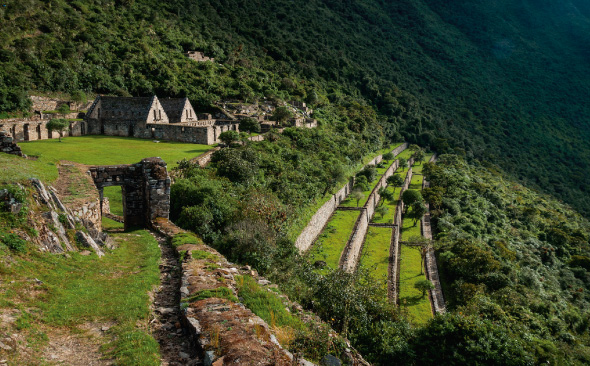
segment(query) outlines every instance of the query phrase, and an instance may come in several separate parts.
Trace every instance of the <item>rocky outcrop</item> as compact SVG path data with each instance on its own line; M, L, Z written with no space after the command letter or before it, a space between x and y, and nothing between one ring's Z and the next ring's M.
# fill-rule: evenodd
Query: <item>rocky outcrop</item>
M107 235L93 227L85 227L87 223L75 216L62 202L53 187L47 186L37 179L31 179L31 184L33 191L30 202L28 222L32 232L37 235L22 234L24 239L36 245L40 250L55 253L62 253L68 251L76 251L79 246L91 249L100 256L104 255L104 248L114 248L113 242Z

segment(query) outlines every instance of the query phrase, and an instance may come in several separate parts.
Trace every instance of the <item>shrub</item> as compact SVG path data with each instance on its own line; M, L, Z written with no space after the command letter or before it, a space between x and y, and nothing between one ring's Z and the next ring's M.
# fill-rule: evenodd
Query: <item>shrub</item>
M26 248L26 241L21 238L17 235L13 233L8 233L1 236L0 236L2 243L12 250L16 251L17 252L25 252Z

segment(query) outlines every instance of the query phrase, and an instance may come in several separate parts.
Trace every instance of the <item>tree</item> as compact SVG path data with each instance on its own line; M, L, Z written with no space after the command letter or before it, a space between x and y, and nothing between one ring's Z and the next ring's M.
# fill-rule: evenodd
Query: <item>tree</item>
M359 202L360 200L365 198L365 197L364 193L360 190L359 189L355 189L351 194L351 198L355 200L356 202L356 207L360 206L359 205Z
M86 95L83 91L79 90L78 91L74 91L71 95L72 102L73 101L77 103L77 109L79 109L81 105L85 104L88 100Z
M401 187L404 182L403 176L396 174L393 175L387 178L386 182L388 183L386 184L396 187Z
M421 291L422 291L422 296L423 298L428 290L434 289L434 286L430 280L422 279L415 282L414 287L415 288Z
M361 191L365 191L369 189L367 177L363 175L360 176L356 177L353 189Z
M229 146L233 144L234 142L238 141L240 137L239 133L233 130L229 130L224 132L219 135L219 139L227 145Z
M389 202L391 202L395 200L394 193L386 188L385 187L381 187L378 192L381 197L381 202L380 206L382 206L386 200Z
M288 119L292 116L292 114L290 110L285 106L281 106L276 108L272 116L273 121L274 120L278 122L276 123L282 124Z
M403 192L402 196L402 200L404 204L406 206L406 210L407 212L407 208L416 202L422 202L423 198L420 192L420 191L408 189Z
M243 118L239 123L239 129L242 131L248 132L249 134L256 133L260 133L261 129L261 127L259 121L255 119L251 118Z
M58 107L57 111L64 117L70 112L70 108L66 103L62 104Z
M401 157L399 158L398 159L399 163L399 167L404 171L407 166L407 162L408 163L407 159Z
M63 132L68 129L70 124L68 120L62 119L52 119L47 123L47 127L49 131L55 131L59 132L59 142L61 142L61 139L63 135Z
M423 190L422 194L425 200L430 203L433 207L439 209L442 204L442 200L444 192L444 188L439 186L434 186L436 187L430 187Z
M413 226L416 226L418 221L421 220L424 215L427 211L427 209L425 205L424 205L422 201L415 201L411 206L411 210L408 215L409 218L414 219L414 223Z
M389 209L387 207L383 206L380 206L375 209L375 213L376 213L381 217L379 218L383 219L383 217L389 213Z
M394 159L394 157L393 153L390 152L385 154L382 156L383 161L384 160L389 161Z
M356 174L356 177L364 176L367 178L367 182L371 182L374 181L377 176L377 171L375 166L373 165L367 165L360 171Z
M423 150L421 149L419 150L417 150L413 155L414 161L419 163L419 164L424 160L425 156L425 154Z

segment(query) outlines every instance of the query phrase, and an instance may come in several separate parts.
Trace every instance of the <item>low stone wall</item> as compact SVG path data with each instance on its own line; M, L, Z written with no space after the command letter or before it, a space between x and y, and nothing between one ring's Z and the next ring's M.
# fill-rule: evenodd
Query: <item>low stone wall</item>
M190 160L191 163L195 163L199 164L199 166L203 167L207 166L210 162L214 153L220 149L221 148L217 147L204 153Z
M0 131L0 151L8 154L20 156L24 156L22 152L20 147L14 141L14 139L10 136L8 132L4 131Z
M101 217L102 219L101 207L99 199L97 199L93 202L88 202L82 205L78 205L74 208L70 207L70 209L74 217L80 221L90 230L102 231L102 226Z
M352 179L345 185L318 209L302 232L295 241L295 245L299 250L301 252L305 252L317 238L321 233L331 216L339 205L339 204L351 193L354 182Z
M48 120L44 120L37 118L33 118L29 119L6 119L0 120L0 130L6 130L17 142L28 141L32 141L50 139L55 139L59 138L59 133L55 131L50 131L47 127ZM70 126L68 131L64 133L64 137L69 136L80 136L88 134L87 123L84 121L71 121Z

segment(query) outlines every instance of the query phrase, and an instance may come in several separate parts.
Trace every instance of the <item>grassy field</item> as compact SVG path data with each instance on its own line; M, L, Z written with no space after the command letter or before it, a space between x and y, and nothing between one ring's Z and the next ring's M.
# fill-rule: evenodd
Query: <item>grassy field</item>
M105 187L103 190L103 195L109 198L110 210L113 215L123 216L124 212L123 211L123 207L121 187L119 186L113 186L109 187Z
M421 190L422 188L423 176L420 174L416 174L413 172L412 178L410 182L409 189L417 190Z
M310 252L310 261L313 262L320 260L325 261L327 266L334 269L338 267L341 254L352 232L355 223L360 213L359 211L336 211L328 223L325 229L313 245Z
M65 332L68 338L81 337L91 342L97 342L85 326L89 323L109 324L110 329L105 333L106 342L101 349L106 356L115 358L118 365L160 365L159 345L151 336L148 326L149 306L150 300L148 294L159 282L159 265L160 251L156 241L147 231L139 230L125 233L111 233L119 247L100 259L94 254L83 256L76 252L63 256L31 250L25 255L16 256L9 266L6 261L0 261L0 271L3 280L0 284L0 308L20 310L14 328L9 331L23 335L26 340L27 354L41 364L49 362L41 357L42 350L56 334ZM25 356L17 353L9 355L9 364L26 364Z
M426 279L425 274L420 274L421 270L420 266L421 260L421 256L418 249L404 245L401 246L400 269L400 274L399 297L400 307L403 312L407 312L407 316L413 324L420 325L425 323L432 318L432 311L428 295L422 296L421 291L414 288L414 284L420 280Z
M369 270L372 276L383 284L383 289L386 294L387 288L387 279L389 263L389 253L391 240L392 230L391 228L374 227L369 227L360 261L360 267Z
M400 190L401 192L401 187L395 187L387 186L387 190L394 193L395 200L391 202L387 201L383 202L380 199L379 206L384 206L389 210L387 214L382 217L381 218L378 214L374 214L371 222L375 223L392 224L395 218L395 212L397 204L399 200Z
M144 158L158 156L168 163L169 168L176 166L177 162L185 158L189 159L198 156L214 147L213 146L173 142L163 142L155 143L151 140L123 137L99 136L84 136L80 137L65 137L60 144L57 139L53 139L18 143L26 155L38 157L38 166L44 171L39 173L48 176L53 180L57 178L56 163L61 160L67 160L90 165L102 165L129 164L138 162Z
M50 163L39 161L28 160L14 155L9 155L4 153L0 153L0 183L21 182L31 178L37 178L43 181L54 181L57 177L57 169L54 163Z

